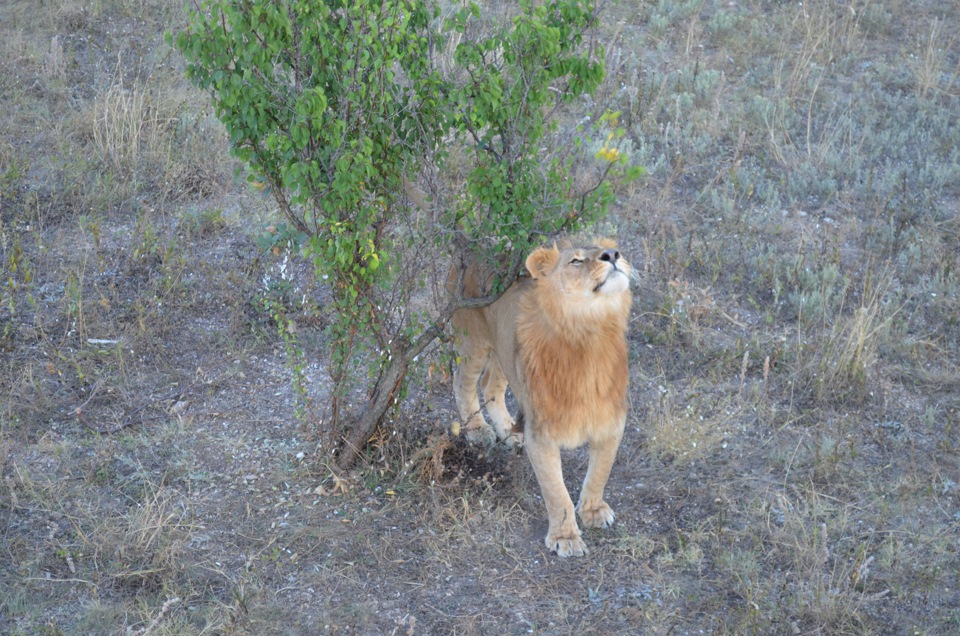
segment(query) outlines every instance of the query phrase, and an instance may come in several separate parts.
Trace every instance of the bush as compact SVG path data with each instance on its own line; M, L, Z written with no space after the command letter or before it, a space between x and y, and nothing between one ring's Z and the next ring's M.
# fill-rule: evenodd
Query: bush
M503 282L519 274L522 256L531 245L601 217L612 195L607 177L625 161L613 150L588 158L571 133L560 134L555 118L563 104L595 89L603 78L603 52L585 42L596 18L593 6L584 0L555 0L539 5L524 1L508 25L486 21L475 3L444 20L427 0L207 0L190 11L189 27L176 35L176 45L185 54L189 78L209 92L230 137L233 153L249 165L251 177L269 187L288 223L268 238L298 247L314 264L317 275L329 283L335 318L330 328L330 368L337 387L325 432L342 468L351 465L387 409L402 396L407 368L443 331L453 311L466 302L456 294L449 301L425 302L423 288L439 289L449 266L445 251L470 252L496 266ZM351 409L345 397L362 393L361 405Z

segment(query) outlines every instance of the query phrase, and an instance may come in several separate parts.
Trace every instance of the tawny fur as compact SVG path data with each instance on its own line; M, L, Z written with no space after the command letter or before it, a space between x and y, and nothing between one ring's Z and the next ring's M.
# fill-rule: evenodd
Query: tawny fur
M565 448L578 447L599 432L594 427L608 425L625 411L628 375L627 352L624 337L630 303L628 292L603 311L567 314L563 310L564 296L545 284L537 284L521 301L517 327L517 337L530 400L536 417L532 418L535 434L548 436Z
M460 310L453 316L461 362L455 377L455 396L468 435L490 439L489 429L480 411L477 382L483 372L484 399L497 437L518 440L503 397L508 382L525 413L525 442L547 504L550 526L546 539L547 545L563 557L587 552L573 517L573 505L563 484L558 448L570 448L591 443L590 466L577 509L586 525L610 525L614 515L601 496L621 437L625 420L628 373L626 334L631 298L628 286L630 267L619 255L613 242L603 241L594 247L537 249L525 262L531 277L514 284L499 300L486 308ZM471 268L464 277L467 295L479 295L483 275ZM457 279L452 271L451 284Z

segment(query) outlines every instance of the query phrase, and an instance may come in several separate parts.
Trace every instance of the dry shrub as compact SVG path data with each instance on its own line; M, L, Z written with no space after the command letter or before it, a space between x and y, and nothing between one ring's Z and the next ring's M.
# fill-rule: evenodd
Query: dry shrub
M694 461L707 456L724 445L724 440L730 432L731 421L735 413L733 405L722 399L712 404L709 396L699 395L692 389L687 396L677 396L669 389L661 387L659 404L650 407L640 430L647 432L647 447L649 452L663 461Z
M663 297L661 314L667 320L665 334L671 342L677 339L684 343L697 346L701 343L704 326L709 325L717 310L717 305L710 288L699 288L683 280L670 280L667 285L667 292Z
M861 305L849 314L845 314L841 307L840 314L833 322L833 326L823 338L812 339L809 357L801 358L799 369L800 385L809 388L817 401L862 401L869 394L869 382L877 363L879 350L889 339L893 319L900 309L888 300L889 279L885 279L870 292L864 294Z
M447 433L429 437L423 448L412 457L410 464L413 468L413 474L423 483L434 484L477 484L485 487L500 481L505 475L508 458L508 453L494 451L466 441L465 437L459 435L453 436Z
M86 523L75 523L75 531L85 547L83 552L92 554L97 571L109 581L124 588L136 590L142 588L159 589L176 576L193 561L186 553L189 540L196 527L191 520L192 514L175 491L162 487L144 493L143 499L124 514L108 517L98 524L91 518L83 521L93 522L93 530L85 528Z
M870 566L874 559L860 529L849 519L850 508L812 489L793 488L791 492L778 492L769 506L766 528L769 556L783 569L797 574L785 583L782 592L799 627L808 629L810 633L855 633L864 620L864 605L884 597L889 591L879 586L871 577Z
M797 3L796 11L789 24L784 26L784 36L780 40L773 77L776 96L783 98L765 119L771 152L781 165L790 166L792 156L802 147L809 156L812 152L814 129L813 106L822 95L823 83L828 76L834 62L841 57L858 53L864 46L862 15L853 5L840 6L829 0ZM806 123L805 139L800 139L792 129L790 120L795 111L805 113Z
M153 97L145 87L135 82L132 87L126 88L122 79L111 85L97 95L92 106L93 115L92 134L95 148L105 163L119 174L127 175L138 168L144 148L149 144L155 145L164 124L160 119Z
M91 3L86 3L76 0L59 0L53 18L56 27L66 32L80 32L88 28L92 15L91 15L93 7Z
M206 113L189 112L189 107L178 121L179 130L170 133L163 138L163 144L156 148L153 157L157 164L157 187L165 196L176 199L188 197L199 198L218 194L223 195L230 185L230 173L232 169L228 155L226 133L222 125L213 116ZM190 101L184 96L183 102Z
M853 5L841 6L830 0L815 0L796 4L796 13L787 27L778 52L775 78L776 86L788 96L806 100L814 98L809 92L810 87L819 85L825 67L840 56L859 52L864 46L861 22L863 13L857 11ZM819 70L819 77L813 76Z
M43 77L48 84L64 84L66 81L66 63L63 49L58 35L54 35L51 39L50 48L44 56L43 62L41 68L41 73Z
M80 128L86 132L101 163L121 182L136 188L150 188L159 198L179 200L188 197L201 197L223 191L228 181L229 170L226 137L222 126L205 113L194 111L195 94L182 92L168 86L150 87L140 81L124 82L118 69L116 79L99 90L86 113L80 117Z
M958 42L958 36L950 37L945 34L943 21L935 18L927 31L925 37L918 37L913 51L903 51L904 61L915 82L915 88L921 100L936 94L950 94L960 73L960 62L952 69L945 72L945 65Z

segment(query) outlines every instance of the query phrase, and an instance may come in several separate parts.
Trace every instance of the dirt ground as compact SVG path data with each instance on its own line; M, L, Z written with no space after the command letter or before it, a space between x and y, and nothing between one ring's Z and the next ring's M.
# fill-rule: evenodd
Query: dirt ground
M183 80L183 63L162 37L185 19L176 0L11 0L0 5L0 390L0 633L17 634L960 634L960 13L955 5L932 2L624 2L605 5L602 22L609 78L591 108L622 110L626 153L649 172L642 182L621 188L615 210L598 231L613 234L640 274L631 321L631 397L627 431L607 492L618 519L613 529L586 531L589 556L561 561L543 546L546 516L532 469L523 453L474 447L449 432L456 411L438 347L414 373L409 397L382 425L355 472L335 476L319 441L330 381L323 364L323 286L303 262L259 249L256 236L276 217L269 195L245 185L206 99ZM284 303L297 318L299 359L280 336L263 299ZM564 454L567 486L575 498L587 464L583 450ZM294 368L307 378L306 414L298 419Z

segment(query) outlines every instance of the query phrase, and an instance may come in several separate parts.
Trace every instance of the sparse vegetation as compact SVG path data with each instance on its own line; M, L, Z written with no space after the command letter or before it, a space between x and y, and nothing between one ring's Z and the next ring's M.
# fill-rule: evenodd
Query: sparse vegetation
M960 188L960 7L933 1L687 2L608 3L592 36L605 48L607 76L590 102L580 98L556 113L560 131L619 110L620 152L648 170L645 179L620 186L601 232L614 232L640 274L631 328L631 416L608 490L619 515L613 531L591 533L589 558L561 563L544 550L536 484L526 458L478 451L447 432L455 415L442 351L428 350L406 397L374 433L354 472L331 475L314 431L295 415L325 409L332 393L323 347L332 316L328 284L283 243L257 243L280 218L270 193L241 177L207 99L184 80L184 63L162 36L187 24L179 0L12 1L0 3L0 543L0 632L15 634L513 633L950 634L960 630ZM583 145L588 154L610 152L600 131ZM582 474L585 454L569 454L570 474Z

